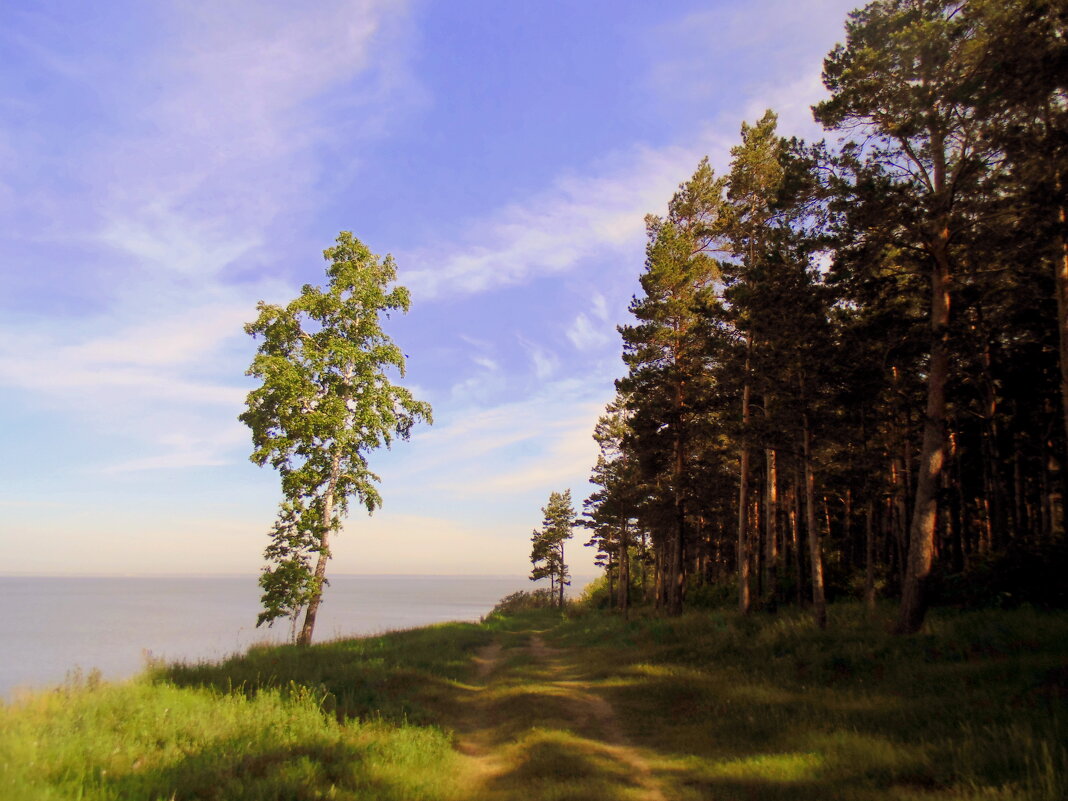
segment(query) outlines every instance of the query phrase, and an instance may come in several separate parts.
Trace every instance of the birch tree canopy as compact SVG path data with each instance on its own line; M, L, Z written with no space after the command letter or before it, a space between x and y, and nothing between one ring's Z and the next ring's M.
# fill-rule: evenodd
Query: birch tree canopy
M404 377L405 355L381 328L382 317L409 310L410 296L404 287L390 285L397 279L393 257L378 258L350 232L342 231L333 247L324 250L329 282L325 288L305 284L297 298L285 306L258 303L259 318L245 326L247 333L261 342L247 374L262 381L247 397L247 410L239 417L251 430L254 449L250 460L261 466L269 464L280 474L283 499L265 556L267 562L260 579L263 607L258 624L289 616L295 620L302 609L307 609L297 643L309 644L325 581L330 535L339 530L353 498L370 513L382 504L367 454L399 437L406 440L417 421L431 421L431 407L389 379L391 371Z

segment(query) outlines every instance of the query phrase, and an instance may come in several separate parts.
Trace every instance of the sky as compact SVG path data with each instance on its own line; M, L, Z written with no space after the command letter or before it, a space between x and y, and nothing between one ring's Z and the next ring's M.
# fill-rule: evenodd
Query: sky
M332 573L513 575L529 572L530 537L551 491L569 489L580 509L596 454L591 431L623 370L617 325L626 322L644 258L644 214L659 212L705 154L722 173L742 123L774 108L783 134L820 139L809 108L822 97L821 60L842 36L850 3L837 0L525 0L324 0L311 4L258 0L72 0L0 5L0 573L72 575L256 574L281 495L276 473L250 463L250 433L237 419L253 380L245 376L256 345L242 330L260 300L284 305L307 283L325 283L323 252L344 229L398 262L399 282L412 290L412 311L384 325L409 357L405 385L433 406L435 423L371 457L385 505L371 517L355 507L333 547ZM593 575L593 555L579 529L567 556L574 576Z

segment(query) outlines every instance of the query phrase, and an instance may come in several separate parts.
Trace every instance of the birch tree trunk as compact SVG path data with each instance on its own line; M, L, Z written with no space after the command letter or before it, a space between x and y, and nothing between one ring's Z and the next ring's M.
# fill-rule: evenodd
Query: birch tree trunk
M304 646L310 645L318 610L321 602L326 568L329 557L329 538L337 485L340 475L341 453L336 451L332 457L331 472L323 503L322 532L313 582L313 590L309 600L301 630L297 640L297 645Z

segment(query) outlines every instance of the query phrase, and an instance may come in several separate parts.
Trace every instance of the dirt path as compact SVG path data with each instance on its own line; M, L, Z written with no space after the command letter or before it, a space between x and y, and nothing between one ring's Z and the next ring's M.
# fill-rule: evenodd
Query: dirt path
M542 797L566 797L534 784L523 784L522 770L544 745L531 744L527 737L536 728L542 738L557 732L564 742L556 744L562 760L586 759L599 770L603 781L616 781L627 801L667 801L643 754L629 742L610 702L595 692L591 683L581 679L581 666L568 662L567 652L550 648L537 633L533 633L525 647L513 650L507 665L503 665L503 646L498 640L476 652L474 684L463 708L462 719L456 722L457 749L472 759L473 779L480 789L472 797L491 799L536 799Z
M475 679L483 683L497 667L500 661L502 646L498 640L480 649L477 653L474 659L477 666Z
M482 762L479 773L492 773L495 767L488 736L489 725L486 692L487 688L484 686L475 690L475 694L469 701L462 727L458 732L457 749L468 756L478 759ZM478 650L474 658L476 668L475 681L484 684L497 669L499 665L503 648L498 640Z
M601 734L601 739L607 750L621 763L629 767L635 780L643 788L645 801L667 801L654 777L648 763L639 750L632 745L626 736L610 702L591 691L591 685L587 682L566 679L562 676L553 683L570 691L565 697L572 701L574 714L584 727L593 722ZM558 674L565 674L569 669L563 662L560 652L547 646L536 633L531 638L529 646L531 653L540 661Z

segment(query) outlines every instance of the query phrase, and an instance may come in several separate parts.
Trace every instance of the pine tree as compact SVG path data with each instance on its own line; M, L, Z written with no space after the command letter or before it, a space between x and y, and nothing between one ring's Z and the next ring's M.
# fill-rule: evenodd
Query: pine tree
M599 487L584 503L583 525L591 530L591 539L585 545L598 548L599 559L606 566L611 592L612 568L616 568L618 597L612 600L626 617L630 604L630 575L633 522L638 512L637 505L641 488L636 458L630 451L631 444L625 397L618 397L606 407L605 413L599 420L592 435L599 447L598 459L589 481Z
M530 578L534 581L547 577L551 579L551 585L558 598L558 605L562 608L564 604L564 588L570 584L570 575L565 559L564 543L572 537L573 529L576 523L576 514L572 504L570 490L566 490L562 493L552 491L546 506L542 508L543 518L542 529L533 531L531 559L533 570Z
M630 398L631 425L646 482L659 487L652 526L660 560L663 598L669 614L681 614L686 581L687 507L694 493L688 469L698 437L698 398L707 379L700 309L718 277L718 264L713 256L722 204L724 181L716 178L706 158L672 198L665 218L648 215L645 273L640 278L645 297L633 299L630 309L638 324L620 327L628 375L617 382L617 390Z
M922 446L909 541L909 554L898 629L913 633L922 625L928 602L927 585L933 568L938 502L946 460L946 389L950 376L950 305L952 281L961 262L960 241L973 220L967 208L976 195L991 163L974 110L972 19L949 0L883 0L850 14L846 42L825 59L824 81L832 97L815 108L816 118L828 127L869 132L866 156L870 166L888 177L892 195L871 199L884 205L888 197L902 201L891 212L895 236L906 235L905 246L916 250L917 264L929 282L930 345Z

